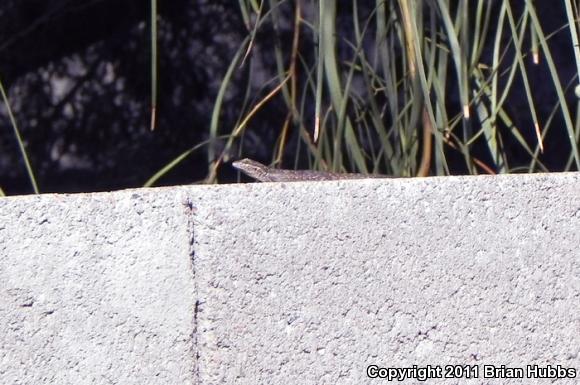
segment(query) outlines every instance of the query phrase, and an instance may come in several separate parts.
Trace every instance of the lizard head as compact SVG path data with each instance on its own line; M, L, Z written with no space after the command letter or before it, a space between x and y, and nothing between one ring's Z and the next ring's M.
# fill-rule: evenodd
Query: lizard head
M256 161L247 158L240 160L232 162L232 166L241 171L247 175L255 179L263 180L265 174L267 174L268 167Z

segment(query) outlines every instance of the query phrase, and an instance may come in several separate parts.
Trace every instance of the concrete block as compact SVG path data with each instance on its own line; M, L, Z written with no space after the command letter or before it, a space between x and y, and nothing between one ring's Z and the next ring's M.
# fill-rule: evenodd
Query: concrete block
M368 374L419 376L451 368L459 378L407 379L402 383L468 384L550 383L550 379L529 378L535 374L560 376L556 384L577 384L580 372L580 173L561 174L252 184L132 190L109 193L6 198L0 200L0 384L203 384L207 383L242 384L358 384L389 380L369 378ZM526 379L511 380L521 369Z
M451 367L459 376L472 375L472 380L445 378L426 381L438 384L476 383L510 384L500 367L527 369L527 365L560 366L574 371L574 378L559 379L558 384L577 384L580 365L580 174L479 177L345 181L336 182L237 185L215 189L211 205L200 203L195 222L195 268L199 291L198 327L199 375L206 383L249 384L357 384L377 382L366 375L370 365L379 368L440 368L444 377L446 365L468 365L469 372ZM501 369L490 378L483 378L485 365ZM547 379L525 378L527 384L546 383ZM420 383L409 378L404 383Z
M187 226L190 216L178 199L180 189L160 189L94 194L26 196L0 200L0 384L194 384L195 348L193 342L195 294L190 251L191 232Z

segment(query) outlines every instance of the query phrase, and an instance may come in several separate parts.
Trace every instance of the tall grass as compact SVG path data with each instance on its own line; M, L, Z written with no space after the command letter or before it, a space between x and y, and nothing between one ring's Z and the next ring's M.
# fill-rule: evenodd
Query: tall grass
M15 118L11 108L8 96L5 90L1 80L0 81L0 94L2 98L2 102L5 104L11 126L12 126L14 135L17 141L22 158L24 162L29 179L33 190L35 194L39 194L39 189L29 157L25 147L24 141L21 135ZM4 192L0 187L0 196L4 196Z
M570 146L567 169L580 169L580 157L577 144L580 130L574 121L565 96L567 86L561 83L553 58L550 35L543 29L533 3L529 0L516 15L509 1L498 2L458 0L452 8L448 0L426 1L375 1L373 10L363 14L357 1L339 3L333 0L320 0L316 8L316 2L276 0L263 1L239 0L240 11L248 28L248 37L239 48L223 81L213 114L210 135L213 140L221 133L230 132L230 138L218 153L213 148L207 153L211 164L210 181L215 177L215 169L224 159L234 153L241 138L252 124L256 111L267 107L270 100L281 97L288 112L283 124L272 128L278 137L276 148L271 149L272 163L307 157L313 168L341 171L380 172L406 176L451 173L449 155L460 152L464 169L470 174L549 171L541 160L546 134L551 130L566 130ZM231 130L221 126L220 113L224 102L223 95L231 84L234 72L250 61L260 43L257 36L276 39L272 54L277 66L262 100L251 105L246 101L237 126ZM557 99L552 116L540 116L537 107L540 102L534 94L529 72L532 67L539 72L538 60L544 60ZM533 126L518 126L506 104L508 97L521 83L528 108L522 113L530 116ZM561 22L569 31L578 52L577 28L578 12L571 0L566 0L568 19ZM513 166L512 152L507 144L514 143L529 156L527 167ZM283 41L277 33L259 33L263 31L277 31L287 26L287 18L292 18L292 42ZM554 127L552 117L558 113L563 115L565 127ZM343 27L336 26L339 19Z
M564 0L566 17L557 31L544 31L533 1L525 0L516 11L510 1L468 0L393 1L377 0L370 7L355 0L339 2L332 0L238 0L240 13L248 33L236 51L222 80L212 112L207 141L200 143L178 156L147 181L150 186L197 149L207 149L209 182L215 181L219 166L230 158L244 156L243 138L261 114L275 101L283 104L285 111L280 124L270 128L277 139L273 148L269 149L272 164L298 164L298 159L307 159L311 168L339 171L378 172L405 176L444 175L452 173L451 162L457 170L457 154L461 155L461 168L470 174L551 171L542 161L547 149L543 143L552 131L564 132L570 149L551 148L564 158L565 170L579 170L580 102L572 106L565 96L578 84L580 69L580 49L577 26L579 18L576 1ZM568 33L578 74L563 84L554 57L557 53L550 43L555 35ZM151 129L155 128L157 96L157 2L151 0ZM239 116L234 127L226 127L222 118L227 91L241 78L245 78L245 98L239 105ZM10 106L8 96L0 82L0 91L33 191L39 190L25 145ZM274 47L268 54L275 67L269 78L258 91L253 87L251 65L264 60L263 46ZM545 102L535 94L531 71L546 71L549 83L541 86L553 90L556 99L548 114L539 112L546 110ZM510 94L521 91L528 107L516 117L509 107ZM527 156L527 164L513 158L513 144ZM522 126L522 114L533 124ZM290 40L280 37L289 30Z

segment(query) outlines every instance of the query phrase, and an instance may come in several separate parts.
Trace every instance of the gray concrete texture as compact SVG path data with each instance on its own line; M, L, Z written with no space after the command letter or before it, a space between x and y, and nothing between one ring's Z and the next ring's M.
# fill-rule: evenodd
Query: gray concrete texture
M452 384L577 384L580 380L580 173L561 174L252 184L131 190L108 193L30 196L0 199L0 384L305 384L417 383ZM368 378L368 373L396 376L446 375L446 368L465 378L407 379L401 382ZM517 373L526 370L524 379L500 379ZM494 377L485 378L484 371L495 367ZM530 378L535 373L553 378Z

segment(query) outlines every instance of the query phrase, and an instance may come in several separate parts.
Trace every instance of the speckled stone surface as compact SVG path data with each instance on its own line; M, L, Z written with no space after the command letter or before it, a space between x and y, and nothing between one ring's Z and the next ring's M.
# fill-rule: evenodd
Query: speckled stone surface
M577 384L580 373L580 174L565 174L409 179L377 179L185 187L133 190L93 194L28 196L0 199L0 383L14 384L358 384L390 381L368 378L369 367L383 368L382 374L402 373L404 369L467 365L474 379L435 379L420 383L452 384L550 383L550 379L517 379L484 378L484 367L505 365L504 376L513 368L527 369L527 365L575 370L576 378L561 378L556 384ZM408 377L402 384L416 384L420 381Z

